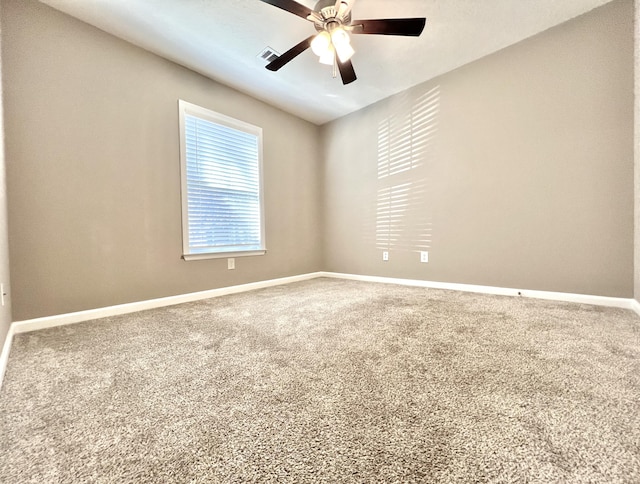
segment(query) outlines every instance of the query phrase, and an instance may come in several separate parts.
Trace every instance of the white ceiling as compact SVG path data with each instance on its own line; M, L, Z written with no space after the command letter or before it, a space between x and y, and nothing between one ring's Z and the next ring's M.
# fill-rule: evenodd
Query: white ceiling
M316 32L310 22L259 0L39 0L44 3L132 43L314 123L321 124L344 115L494 52L611 1L605 0L357 0L353 10L353 19L408 17L427 17L426 27L420 38L370 35L353 35L352 42L357 54L352 59L358 78L354 83L344 86L339 78L332 78L331 67L321 65L309 49L277 72L268 71L258 55L267 45L281 53ZM314 8L315 0L299 0L305 7Z

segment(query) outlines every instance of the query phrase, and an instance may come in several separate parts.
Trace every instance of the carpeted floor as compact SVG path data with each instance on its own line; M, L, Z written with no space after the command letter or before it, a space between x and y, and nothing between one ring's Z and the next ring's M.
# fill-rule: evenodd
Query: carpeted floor
M0 400L0 483L115 482L415 482L640 483L640 318L627 310L330 279L315 280L15 336Z

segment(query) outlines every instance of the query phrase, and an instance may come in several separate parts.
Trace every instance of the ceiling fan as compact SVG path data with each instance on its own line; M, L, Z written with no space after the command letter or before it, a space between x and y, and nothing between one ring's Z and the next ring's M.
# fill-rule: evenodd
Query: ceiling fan
M405 18L362 20L352 20L351 10L356 0L319 0L313 10L293 0L260 0L313 22L318 33L307 38L268 64L266 68L272 71L278 70L310 47L319 58L320 63L333 66L333 76L336 77L339 70L343 84L349 84L357 79L351 60L354 53L349 34L370 34L412 36L419 36L422 32L426 22L426 18Z

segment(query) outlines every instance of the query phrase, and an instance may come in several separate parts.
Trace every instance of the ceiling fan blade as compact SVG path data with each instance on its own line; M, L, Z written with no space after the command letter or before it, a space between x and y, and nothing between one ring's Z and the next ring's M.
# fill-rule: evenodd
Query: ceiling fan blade
M271 62L266 66L267 69L273 71L277 71L300 54L309 48L312 40L314 39L315 35L304 40Z
M353 20L351 24L353 28L352 33L357 34L373 34L390 35L413 36L419 36L422 32L425 26L426 18L399 18L396 19Z
M298 2L291 0L260 0L263 2L274 6L282 9L289 12L306 19L313 11L307 7L298 3Z
M338 59L338 66L342 80L343 84L346 85L353 82L357 79L354 68L352 64L351 60L347 60L346 62L342 63Z
M355 0L337 0L335 6L336 16L341 19L345 19L348 13L351 11L352 5Z

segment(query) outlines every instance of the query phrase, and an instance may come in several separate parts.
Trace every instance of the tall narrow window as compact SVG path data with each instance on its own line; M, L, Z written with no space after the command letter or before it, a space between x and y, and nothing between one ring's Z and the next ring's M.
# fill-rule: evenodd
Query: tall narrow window
M183 232L183 257L187 260L248 255L260 255L265 253L262 193L262 129L180 100L179 106L181 154Z

